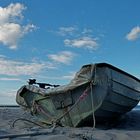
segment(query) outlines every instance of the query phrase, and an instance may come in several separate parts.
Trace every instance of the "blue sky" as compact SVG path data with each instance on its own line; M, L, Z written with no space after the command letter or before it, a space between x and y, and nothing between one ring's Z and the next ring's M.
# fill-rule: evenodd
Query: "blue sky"
M55 84L67 84L73 77L76 71L78 71L82 65L90 63L106 62L118 67L140 78L140 34L140 7L139 9L140 1L138 0L133 1L131 0L91 0L63 0L59 1L55 0L4 0L0 2L0 90L0 104L15 104L15 97L17 89L24 84L30 78L36 78L38 82L43 82Z

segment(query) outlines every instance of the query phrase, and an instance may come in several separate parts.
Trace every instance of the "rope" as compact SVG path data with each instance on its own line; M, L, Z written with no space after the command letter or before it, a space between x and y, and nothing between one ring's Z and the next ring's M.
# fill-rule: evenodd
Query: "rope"
M49 118L52 118L52 116L48 114L46 110L44 110L44 109L41 105L36 102L34 104L37 110L37 111L42 113Z
M93 87L92 87L95 82L96 78L95 75L96 77L96 68L91 65L91 79L93 76L93 71L95 72L94 76L94 80L90 79L89 82L90 80L90 84L80 96L74 104L75 105L70 106L72 107L64 113L58 118L54 120L52 120L51 124L54 124L61 125L60 122L60 120L66 116L70 111L74 109L76 105L88 95L88 91L90 88L91 92L90 91L91 95L91 102L92 108L93 122L93 128L95 128L96 123L94 111L94 107L93 94ZM34 102L34 105L37 111L42 113L49 118L52 118L52 116L51 116L46 112L47 111L43 109L43 107L36 102Z
M13 122L11 127L15 128L13 127L15 127L15 123L20 120L21 121L26 121L30 123L34 124L38 126L43 127L43 126L37 123L27 119L21 118L17 118L19 119L14 120L14 122Z
M92 92L93 94L92 90L94 89L92 89L93 81L90 82L90 86L88 86L82 94L81 96L80 94L80 96L72 107L63 114L58 118L57 119L52 121L53 122L49 124L56 124L62 126L62 123L61 125L60 120L66 116L70 111L74 109L76 105L88 95L88 90L91 89L91 101L92 105L93 119L93 128L95 128L96 121L95 120L94 109L93 96ZM46 112L47 111L43 109L42 106L37 103L34 103L34 104L36 107L37 111L38 111L42 113L48 117L51 118L51 116Z
M51 124L56 124L60 126L62 126L62 123L61 125L60 120L66 116L73 108L75 108L76 105L88 95L88 91L90 88L90 86L85 89L85 90L82 94L81 96L80 94L80 96L72 107L58 118L56 120L52 120L52 122L50 123L46 123L50 125ZM43 109L41 105L40 105L36 102L33 103L34 107L34 109L35 107L37 111L42 113L49 118L51 118L51 116L46 112L47 111ZM27 120L24 119L24 120L35 124L37 125L39 125L31 121Z
M93 65L91 65L91 79L93 75L93 70L94 72L94 80L91 80L90 85L91 93L90 91L91 96L91 100L92 110L93 124L93 129L95 129L96 123L95 117L95 113L93 112L95 112L94 107L93 94L93 85L97 84L96 83L96 64L93 68Z
M60 122L60 120L72 110L79 102L85 98L86 95L87 97L87 93L89 89L89 87L87 87L85 91L83 93L78 99L72 107L58 118L58 119L55 120L56 123Z
M82 94L81 96L80 94L80 96L72 107L58 118L56 120L52 120L52 122L50 123L45 123L48 125L55 125L56 128L56 124L62 126L62 124L60 124L60 120L66 116L70 111L74 109L76 105L88 95L88 90L91 89L91 101L92 105L93 119L93 128L95 128L95 126L96 120L95 122L94 108L93 97L92 90L93 90L92 88L93 82L90 82L90 86L88 86ZM47 111L43 109L41 105L40 105L36 102L34 102L34 106L35 106L37 111L42 113L49 118L51 118L51 116L46 112ZM41 127L43 127L43 126L39 124L29 120L21 118L16 119L13 123L12 126L13 127L14 127L16 122L20 120L25 121L32 123Z
M96 124L95 116L94 112L94 108L93 95L93 86L92 88L93 84L91 81L90 86L91 90L90 94L91 92L91 98L92 110L93 122L93 128L95 128Z
M51 125L55 123L53 119L52 121L52 116L48 113L49 111L47 113L46 109L43 108L38 102L37 100L36 102L34 102L33 106L34 104L34 108L36 108L37 112L39 112L43 114L48 117L51 121L49 122L44 121L46 122L42 122L48 125ZM59 125L61 125L60 123Z
M78 99L75 103L68 111L63 114L57 119L55 121L56 123L60 122L60 121L64 116L65 118L65 114L66 116L76 105L88 95L88 93L87 93L89 89L91 89L91 93L90 91L91 97L92 110L93 122L93 127L94 129L96 125L96 121L94 112L94 108L93 95L93 86L92 88L93 84L93 81L90 82L90 87L87 87L85 91L83 93Z

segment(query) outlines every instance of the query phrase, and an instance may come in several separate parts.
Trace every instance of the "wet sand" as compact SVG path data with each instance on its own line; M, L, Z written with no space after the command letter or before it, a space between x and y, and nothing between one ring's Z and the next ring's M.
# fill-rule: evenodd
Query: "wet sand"
M99 127L94 129L90 127L75 128L65 127L56 127L55 129L51 128L43 128L34 124L22 120L18 120L15 124L14 128L12 127L13 121L19 118L23 118L37 122L36 119L27 112L24 112L21 108L13 107L0 107L0 139L9 140L60 140L140 140L140 111L138 110L134 110L128 113L124 116L123 116L121 120L116 123L116 125L107 127Z

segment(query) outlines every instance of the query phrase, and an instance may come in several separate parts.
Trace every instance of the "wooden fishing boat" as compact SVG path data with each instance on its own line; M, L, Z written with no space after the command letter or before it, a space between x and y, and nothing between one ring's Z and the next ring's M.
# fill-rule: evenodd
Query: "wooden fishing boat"
M35 115L41 120L47 123L58 123L65 126L71 126L76 127L80 126L84 124L91 124L95 121L106 121L118 118L135 107L138 103L140 99L140 80L137 78L109 64L105 63L99 63L95 64L84 65L79 72L77 72L74 78L68 85L60 86L54 86L54 88L47 88L51 85L40 83L40 87L36 84L35 80L30 80L29 84L23 86L18 90L16 100L18 104L27 109L34 115Z

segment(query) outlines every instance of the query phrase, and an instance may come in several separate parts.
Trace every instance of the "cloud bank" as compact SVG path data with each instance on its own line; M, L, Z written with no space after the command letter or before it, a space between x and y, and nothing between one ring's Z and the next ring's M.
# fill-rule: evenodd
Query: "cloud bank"
M30 32L36 28L35 25L31 24L23 25L20 24L21 21L24 17L22 13L26 8L23 4L18 3L14 4L13 3L5 7L0 7L0 43L1 43L11 49L17 49L18 46L17 45L20 38L24 37L24 35Z
M30 76L38 73L42 71L40 70L47 69L54 69L53 65L51 63L41 62L43 63L35 62L27 62L17 61L11 60L4 58L0 58L0 75L16 76L25 75L30 75Z
M78 27L74 26L68 26L66 27L59 27L57 31L52 31L52 32L57 34L58 35L65 37L66 38L62 41L64 41L64 45L67 46L73 47L76 48L83 48L87 49L91 51L92 49L92 51L97 49L99 47L98 40L100 38L94 37L93 36L93 30L89 28L79 29Z
M48 55L49 59L54 61L55 62L65 64L70 64L74 57L74 53L73 53L69 51L62 51L56 54L52 54Z
M65 39L64 42L64 44L67 46L69 46L77 48L85 48L91 50L96 50L98 46L98 43L95 41L97 40L91 37L83 37L76 39L71 39L73 40L69 39Z

